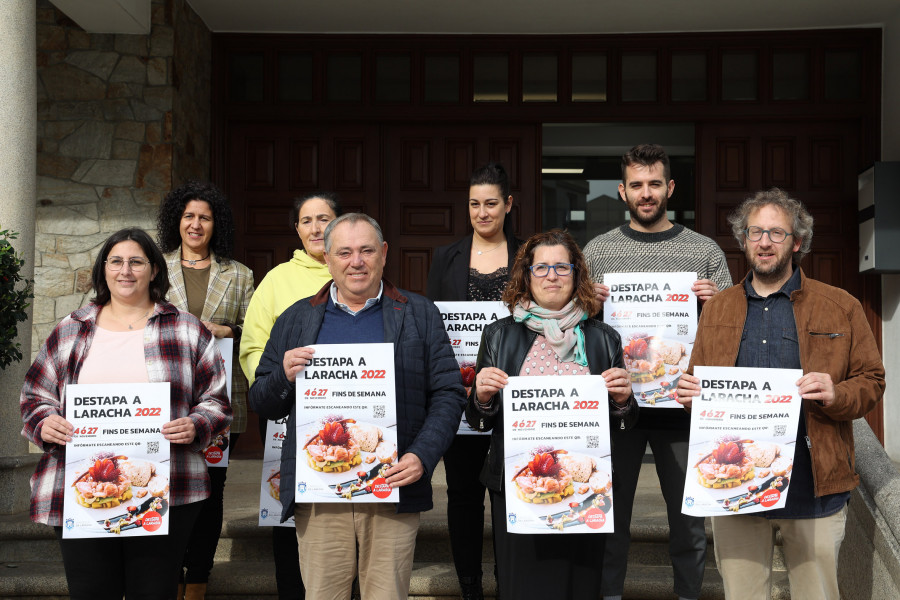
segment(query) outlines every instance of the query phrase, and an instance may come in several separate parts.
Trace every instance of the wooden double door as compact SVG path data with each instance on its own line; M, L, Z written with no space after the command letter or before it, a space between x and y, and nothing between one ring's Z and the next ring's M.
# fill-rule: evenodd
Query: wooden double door
M239 123L231 127L228 137L226 187L236 218L236 257L254 271L257 282L274 266L287 260L301 244L288 219L293 198L319 190L334 191L341 195L344 211L362 211L379 221L388 244L386 277L402 288L424 294L433 249L470 233L467 207L469 180L472 170L490 161L499 161L507 168L515 201L512 217L515 230L520 236L533 233L539 225L539 125L374 125L370 123L303 123L294 124L272 123Z

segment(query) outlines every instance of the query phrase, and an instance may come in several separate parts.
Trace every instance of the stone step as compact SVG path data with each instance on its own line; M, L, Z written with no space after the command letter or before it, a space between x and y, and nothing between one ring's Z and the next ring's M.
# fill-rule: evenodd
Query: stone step
M274 569L271 563L259 561L229 561L215 564L206 597L210 600L276 599L277 595L274 584ZM6 567L0 578L0 598L14 598L18 600L61 600L68 597L62 564L55 562L21 562L14 568ZM414 564L409 599L421 600L458 598L459 591L452 564L419 562ZM667 566L646 565L638 569L630 569L623 598L637 600L667 600L671 598L671 569ZM701 597L708 600L724 600L724 592L720 576L714 568L707 568ZM789 600L790 596L786 572L774 572L772 600ZM485 577L484 581L486 597L495 597L495 584L492 574L492 564L484 564Z

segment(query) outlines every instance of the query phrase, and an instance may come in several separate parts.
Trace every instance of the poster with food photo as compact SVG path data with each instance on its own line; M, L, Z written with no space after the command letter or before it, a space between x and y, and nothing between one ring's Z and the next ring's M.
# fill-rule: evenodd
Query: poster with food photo
M510 315L509 310L502 302L451 302L439 301L435 303L439 310L456 357L467 396L474 384L476 360L484 327L493 322ZM468 424L463 413L457 434L469 435L489 435L489 432L478 432Z
M696 335L698 315L697 299L690 286L698 279L695 272L675 272L671 273L605 273L602 280L610 289L610 295L604 304L604 321L615 329L621 335L626 369L629 373L634 393L641 408L681 408L676 399L677 380L688 366L691 351Z
M691 414L690 443L682 513L695 516L722 516L754 513L784 507L790 487L801 401L795 382L803 376L801 369L782 369L696 366L693 373L701 380L701 395L693 398Z
M398 461L396 417L396 400L393 343L314 345L315 353L309 365L296 376L296 422L297 456L295 502L399 502L399 491L386 484L384 472Z
M116 536L164 535L168 533L170 446L161 433L161 426L170 420L170 387L168 383L118 383L114 384L71 384L66 387L65 402L65 418L74 426L73 439L66 446L65 480L63 506L63 538L109 538Z
M512 376L503 392L504 464L507 530L511 533L539 534L606 533L613 531L613 517L608 402L605 382L601 376Z
M207 467L227 467L230 453L230 427L223 432L213 437L209 446L204 451ZM217 338L216 342L222 359L222 365L226 374L226 391L230 403L232 397L232 374L233 352L233 338Z
M268 421L264 443L264 449L262 475L260 494L259 526L281 526L294 528L294 516L289 517L285 522L281 524L282 506L280 496L281 470L281 454L287 428L287 417L276 421Z

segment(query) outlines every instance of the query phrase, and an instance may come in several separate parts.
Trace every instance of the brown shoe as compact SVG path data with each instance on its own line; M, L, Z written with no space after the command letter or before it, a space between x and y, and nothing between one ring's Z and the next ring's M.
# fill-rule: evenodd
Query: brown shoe
M207 583L188 583L185 587L185 591L184 600L204 600L207 587Z

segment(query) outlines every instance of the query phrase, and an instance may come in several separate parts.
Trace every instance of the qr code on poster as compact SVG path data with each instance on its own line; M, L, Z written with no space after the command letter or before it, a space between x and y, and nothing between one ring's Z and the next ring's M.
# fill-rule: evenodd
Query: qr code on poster
M586 439L586 447L589 448L594 449L599 447L599 436L593 435L589 435Z
M780 437L786 435L786 425L775 425L774 428L774 436L776 437Z
M378 419L385 417L385 405L373 405L373 418Z
M148 441L146 444L146 454L150 455L151 454L159 454L159 441Z
M677 335L680 336L684 336L688 335L688 325L686 324L678 324L677 327Z

